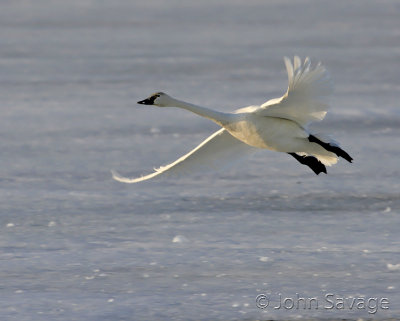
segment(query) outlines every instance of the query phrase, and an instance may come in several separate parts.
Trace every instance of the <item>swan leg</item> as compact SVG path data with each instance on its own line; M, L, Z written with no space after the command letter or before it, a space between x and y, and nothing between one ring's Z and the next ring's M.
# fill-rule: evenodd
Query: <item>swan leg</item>
M316 175L318 175L322 172L326 174L327 174L327 171L325 165L320 162L316 157L312 156L302 156L295 153L287 153L290 155L294 157L300 163L309 167L313 170Z
M310 134L308 138L309 142L316 143L328 151L333 153L340 157L344 158L346 160L351 163L353 159L351 156L338 146L334 146L328 143L326 143L322 141L316 137Z

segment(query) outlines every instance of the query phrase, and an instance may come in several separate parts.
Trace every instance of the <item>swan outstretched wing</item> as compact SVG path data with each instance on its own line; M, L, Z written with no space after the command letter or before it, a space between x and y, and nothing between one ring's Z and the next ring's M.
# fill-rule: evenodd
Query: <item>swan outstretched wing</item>
M310 123L314 121L321 121L325 116L329 106L328 99L332 91L332 84L329 75L324 66L319 63L312 67L310 60L307 56L303 64L298 56L294 56L293 65L289 58L285 57L284 59L288 75L288 89L284 96L280 98L270 100L263 104L256 113L263 116L278 117L292 120L305 127Z
M124 177L114 171L112 171L113 178L119 182L128 183L136 183L150 179L162 174L174 176L196 171L203 170L218 169L227 165L230 161L234 161L245 155L249 152L255 151L256 149L238 140L231 135L224 129L220 129L205 140L194 149L171 164L155 169L155 172L138 178L130 178Z

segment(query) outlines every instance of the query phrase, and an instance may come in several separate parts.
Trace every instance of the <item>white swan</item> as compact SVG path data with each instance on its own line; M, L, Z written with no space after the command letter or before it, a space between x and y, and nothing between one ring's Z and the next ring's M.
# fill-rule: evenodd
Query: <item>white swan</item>
M331 81L325 68L320 63L311 67L310 59L306 58L302 64L299 57L295 56L293 63L286 56L284 60L288 75L288 88L286 93L280 98L270 100L260 106L251 106L239 109L232 113L219 112L175 99L162 92L155 93L148 98L137 103L162 107L179 107L190 111L213 121L223 128L214 133L194 149L171 164L161 167L151 174L137 178L131 178L123 177L113 170L112 173L115 180L126 183L135 183L150 179L164 173L173 174L181 174L206 165L216 168L231 160L235 160L247 152L254 151L256 147L290 154L299 162L310 167L317 175L322 172L326 173L326 167L335 164L340 156L352 163L352 158L334 141L326 136L311 133L307 126L314 121L320 121L325 117L328 107L327 100L332 91Z

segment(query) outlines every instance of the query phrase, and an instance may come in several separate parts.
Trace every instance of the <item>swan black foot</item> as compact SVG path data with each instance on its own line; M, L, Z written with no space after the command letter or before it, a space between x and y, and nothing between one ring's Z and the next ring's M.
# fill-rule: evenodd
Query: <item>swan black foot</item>
M328 151L335 153L338 157L342 157L343 158L349 162L352 163L353 158L347 153L342 149L340 147L331 145L320 140L316 137L312 135L311 134L308 138L309 142L313 142L318 144Z
M309 167L313 170L316 175L318 175L322 172L326 174L327 174L327 171L325 165L320 162L316 157L312 156L301 156L295 153L287 153L290 155L294 157L300 163Z

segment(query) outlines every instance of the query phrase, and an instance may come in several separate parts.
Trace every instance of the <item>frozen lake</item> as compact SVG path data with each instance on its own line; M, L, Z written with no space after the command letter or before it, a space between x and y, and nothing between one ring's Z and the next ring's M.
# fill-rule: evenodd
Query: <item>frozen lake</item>
M400 108L400 3L396 1L196 1L110 1L74 0L61 2L43 1L2 1L0 13L0 138L1 157L0 182L0 320L199 320L386 319L400 317ZM296 54L324 62L336 85L330 114L313 129L333 134L355 160L353 164L342 161L319 177L284 154L262 151L227 171L128 185L112 181L110 168L134 177L182 156L218 128L214 124L182 110L153 108L135 104L160 89L178 98L225 111L254 104L282 95L288 85L282 57Z

